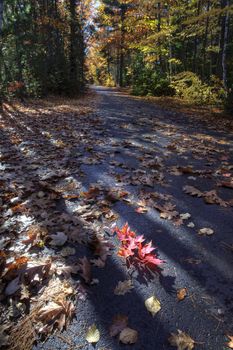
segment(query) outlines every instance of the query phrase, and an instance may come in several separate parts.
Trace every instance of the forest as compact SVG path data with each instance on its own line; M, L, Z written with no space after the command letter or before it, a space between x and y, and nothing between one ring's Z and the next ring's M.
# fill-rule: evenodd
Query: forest
M129 87L133 95L160 96L177 96L195 104L224 105L230 110L232 106L233 64L232 56L233 48L233 25L232 21L233 5L230 0L181 0L159 1L135 0L109 0L95 1L91 0L45 1L10 0L0 2L1 64L1 96L43 96L50 93L63 93L72 95L83 92L86 84L91 83L109 86Z
M233 0L0 0L0 350L226 350L233 349L233 266L232 262L233 186Z
M206 0L150 1L142 0L114 1L102 0L96 19L97 26L93 37L88 58L90 77L96 83L112 86L131 86L133 94L142 95L176 95L200 104L215 104L223 102L231 93L233 80L233 66L232 55L233 45L232 2L223 0Z

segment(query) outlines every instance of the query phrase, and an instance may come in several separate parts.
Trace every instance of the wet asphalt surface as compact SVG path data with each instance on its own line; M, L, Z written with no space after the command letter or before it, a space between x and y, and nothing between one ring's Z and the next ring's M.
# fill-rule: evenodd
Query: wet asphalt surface
M180 213L191 213L191 219L178 227L168 220L161 219L158 211L151 210L143 214L136 213L133 207L119 201L112 208L119 216L118 225L122 225L126 222L139 234L144 234L147 240L151 240L156 247L159 258L165 260L161 274L150 280L137 276L133 278L134 289L123 296L116 296L113 292L118 282L128 278L128 272L122 261L115 252L108 259L105 269L94 268L93 277L99 280L99 284L89 287L87 300L78 302L76 316L67 330L62 333L63 340L55 334L44 343L38 344L34 349L56 350L81 349L118 350L122 349L149 350L173 350L167 340L171 332L175 332L179 329L189 334L196 341L195 350L219 350L226 349L226 334L233 334L233 268L232 251L225 246L232 244L233 218L233 207L222 207L218 205L208 205L202 199L185 194L182 190L183 185L191 185L205 191L217 188L214 176L197 176L188 174L172 175L167 169L173 166L183 166L192 165L197 170L216 169L224 165L225 158L229 164L233 164L233 136L214 126L207 126L206 121L191 119L173 112L167 111L155 105L120 93L113 89L96 88L96 92L101 96L96 114L104 122L104 130L97 129L93 134L93 139L106 138L106 143L97 150L105 153L107 158L98 165L82 165L82 170L85 174L84 183L85 187L100 180L108 186L115 186L114 173L125 171L112 163L113 160L124 164L130 169L135 170L138 166L138 157L147 152L163 159L165 184L155 184L152 190L171 195ZM115 314L128 315L130 327L138 331L139 335L138 343L132 345L119 344L118 339L109 337L109 327ZM196 141L204 137L205 147L210 147L209 152L198 157L193 156L194 147L192 143L182 151L172 150L171 154L167 153L167 146L176 140L181 148L185 144L187 136ZM145 300L154 294L161 302L161 311L153 317L149 314L144 305ZM87 343L85 335L87 329L92 323L96 324L101 334L100 341L94 346ZM233 199L233 189L219 189L219 195L226 200ZM186 287L189 295L182 301L177 301L176 290ZM197 232L202 227L210 227L215 231L212 236L200 236ZM127 185L123 188L137 195L138 186ZM195 224L194 228L186 227L190 220Z

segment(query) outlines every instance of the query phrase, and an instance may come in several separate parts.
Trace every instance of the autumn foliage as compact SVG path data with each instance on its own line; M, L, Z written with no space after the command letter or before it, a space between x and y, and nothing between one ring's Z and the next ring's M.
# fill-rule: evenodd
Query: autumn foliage
M148 268L153 269L162 264L164 262L158 258L155 253L151 253L156 249L152 246L152 242L144 243L145 239L143 235L136 235L136 233L130 229L130 228L127 222L121 229L116 226L115 231L120 242L120 245L118 253L119 256L125 258L128 266L135 265L140 269Z

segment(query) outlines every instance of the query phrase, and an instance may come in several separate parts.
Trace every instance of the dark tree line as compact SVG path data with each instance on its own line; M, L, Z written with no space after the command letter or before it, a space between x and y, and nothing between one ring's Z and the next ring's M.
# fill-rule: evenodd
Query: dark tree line
M39 96L49 93L59 93L76 94L84 90L84 56L85 52L84 35L84 20L80 8L80 1L72 0L0 0L0 24L1 46L0 68L1 72L0 82L2 95Z

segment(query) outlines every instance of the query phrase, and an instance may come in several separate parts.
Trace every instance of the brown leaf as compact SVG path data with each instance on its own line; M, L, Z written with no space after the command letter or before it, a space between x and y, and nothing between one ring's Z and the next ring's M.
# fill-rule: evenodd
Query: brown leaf
M169 339L168 338L169 343L173 346L177 346L177 350L192 350L194 347L195 341L187 334L183 332L178 329L178 333L176 335L175 333L171 333L171 335Z
M178 170L184 174L193 174L196 172L194 171L192 166L188 166L184 167L180 166L179 165Z
M181 288L183 289L179 289L177 292L177 297L179 301L185 300L184 299L187 295L187 289L185 288Z
M192 186L187 185L183 187L183 191L188 194L194 196L201 197L203 196L203 192L202 192L196 188Z
M233 181L227 182L229 181L222 181L224 182L220 182L219 185L223 187L227 187L228 188L233 189Z
M67 326L74 314L75 310L74 304L70 301L60 300L62 301L53 301L49 302L46 306L43 307L38 311L37 318L43 325L39 330L39 333L48 334L52 332L54 328L59 328L57 329L61 330Z
M148 212L148 208L144 207L139 207L134 210L138 213L144 213Z
M177 334L173 333L171 333L171 335L168 340L171 346L176 346L177 348L177 350L192 350L194 347L195 341L187 334L186 333L179 330Z
M9 325L1 325L0 332L0 348L6 348L4 347L10 344L8 344L9 342L9 335L7 334L6 333L10 327Z
M219 204L220 206L227 207L228 205L228 203L220 198L217 194L216 190L210 190L212 191L208 191L204 193L204 201L208 204Z
M39 282L40 282L49 275L50 270L51 266L51 261L47 260L48 261L30 261L27 266L27 267L24 272L24 275L28 283Z
M16 258L14 262L9 264L8 266L7 264L7 270L9 273L9 271L21 269L22 267L26 265L29 259L27 257L23 256L22 256L18 258Z
M89 261L86 257L86 256L84 257L79 259L80 263L79 264L80 270L81 268L81 273L80 273L81 275L84 279L86 283L90 283L91 279L91 265Z
M100 191L98 187L92 187L86 192L82 192L81 195L82 196L86 198L86 199L90 199L95 198L99 195Z
M22 243L27 244L31 244L32 246L37 245L46 235L47 237L48 232L45 228L41 227L38 225L32 225L28 230L27 232L28 238L22 241Z
M127 327L128 328L125 328L120 332L119 339L123 344L133 344L137 342L138 338L138 333L137 331Z
M29 260L27 257L23 256L20 257L15 259L15 261L7 265L6 264L6 269L4 273L4 278L9 281L16 277L18 275L19 271L23 270L26 267L27 263Z
M114 290L114 294L117 295L123 295L131 291L134 287L131 280L127 280L123 281L119 281L118 284Z
M93 236L91 241L89 244L95 255L101 256L100 257L102 261L106 261L107 257L107 256L111 255L111 251L114 247L113 244L102 235L101 234L97 234Z
M100 258L96 258L98 259L91 259L90 262L95 266L99 268L104 268L105 266L105 261L104 261Z
M112 325L111 325L109 330L110 332L110 336L113 337L119 334L122 330L126 328L128 323L128 317L124 315L118 315L114 317Z
M178 212L176 211L168 211L164 212L161 212L160 214L160 218L171 220L178 215Z

